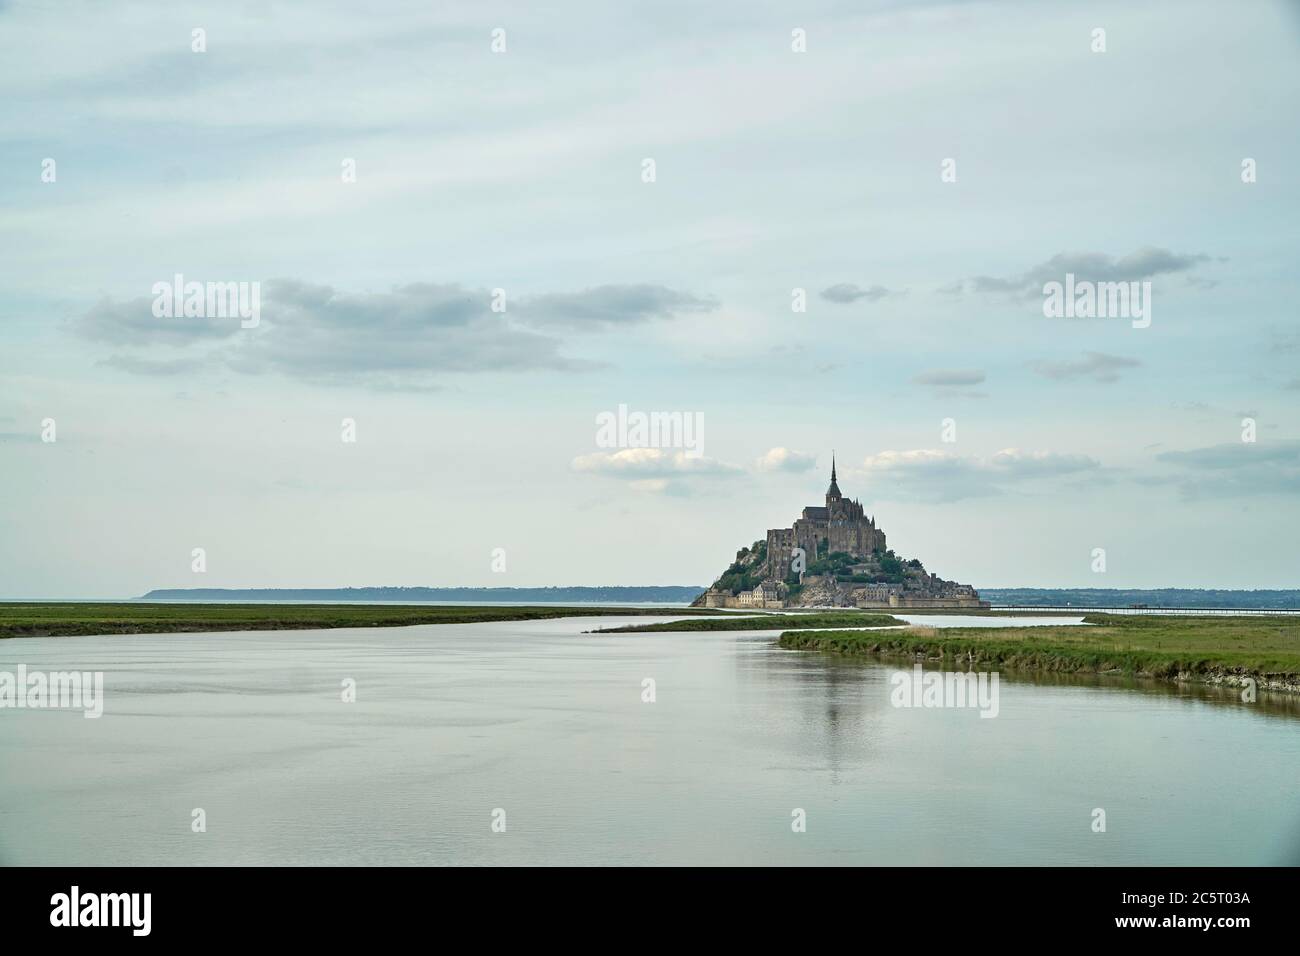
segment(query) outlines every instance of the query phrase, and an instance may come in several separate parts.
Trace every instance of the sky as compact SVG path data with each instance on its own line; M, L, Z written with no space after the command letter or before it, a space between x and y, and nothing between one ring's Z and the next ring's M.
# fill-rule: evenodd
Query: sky
M874 514L894 550L946 578L983 587L1300 587L1300 229L1300 13L1292 3L572 3L0 3L0 597L129 597L162 587L707 585L743 547L823 500L834 453L842 491ZM1045 283L1150 282L1148 319L1045 315ZM157 289L175 278L257 289L257 316L167 314ZM681 413L700 425L698 444L603 441L597 423L625 406L629 413Z

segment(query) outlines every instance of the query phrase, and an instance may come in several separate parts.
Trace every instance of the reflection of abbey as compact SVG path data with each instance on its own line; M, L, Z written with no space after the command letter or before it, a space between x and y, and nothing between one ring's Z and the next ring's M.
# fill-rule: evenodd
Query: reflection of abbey
M926 571L918 560L903 561L887 548L885 535L857 501L842 497L833 461L830 485L825 495L825 506L806 506L790 528L769 529L765 538L738 552L734 564L695 602L695 606L780 608L785 607L987 607L973 587L944 580Z

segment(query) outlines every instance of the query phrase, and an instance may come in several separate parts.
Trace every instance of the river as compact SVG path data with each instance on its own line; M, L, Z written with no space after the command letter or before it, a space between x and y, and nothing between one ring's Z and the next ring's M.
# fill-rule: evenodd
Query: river
M0 710L0 863L56 865L159 864L1267 864L1300 863L1300 712L1295 701L1268 697L1247 705L1233 692L1104 679L1047 680L1001 675L996 718L972 708L906 708L891 706L891 674L908 667L775 648L775 632L590 635L590 628L647 621L611 613L610 617L372 629L12 639L0 642L0 669L104 671L104 713L98 720L67 710ZM344 681L355 681L355 702L343 702Z

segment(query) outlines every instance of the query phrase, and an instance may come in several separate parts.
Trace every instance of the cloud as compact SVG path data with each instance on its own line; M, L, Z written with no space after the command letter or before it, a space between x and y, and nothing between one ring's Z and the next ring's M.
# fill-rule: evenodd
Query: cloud
M206 365L249 374L275 373L318 384L357 384L381 390L430 390L438 387L438 379L445 374L547 370L586 370L596 364L564 356L561 339L518 324L507 314L492 312L490 292L451 284L413 283L382 293L348 293L326 285L281 278L261 283L261 324L245 330L238 319L154 318L151 298L98 303L75 323L75 329L90 340L133 348L156 347L184 348L205 343L219 346L206 356L111 355L103 364L139 375L166 375L194 371Z
M971 277L964 282L973 292L1015 295L1029 297L1042 294L1043 285L1050 281L1062 281L1067 272L1074 274L1076 281L1109 282L1146 280L1161 274L1183 272L1212 259L1207 254L1180 254L1154 247L1145 247L1117 259L1104 253L1088 252L1060 253L1019 275L1004 277L981 275ZM953 285L940 290L946 292L957 291Z
M989 457L961 456L949 452L927 449L884 452L866 459L861 466L861 473L872 488L874 497L884 500L911 500L942 502L1006 494L1018 486L1062 477L1099 473L1100 463L1085 455L1023 450L1009 447Z
M73 322L73 328L79 334L93 341L125 346L150 345L184 346L197 342L226 340L241 330L239 319L179 317L161 318L153 316L153 297L142 297L119 302L104 298Z
M1179 473L1155 478L1156 482L1176 484L1186 498L1247 497L1300 494L1300 440L1275 442L1235 442L1188 450L1163 452L1156 456L1157 462L1178 468Z
M1038 360L1030 363L1030 367L1039 375L1053 380L1064 380L1086 377L1100 383L1112 383L1120 379L1120 370L1141 366L1139 360L1097 352L1085 352L1083 359L1057 362Z
M209 360L202 358L178 358L157 360L135 356L115 354L96 363L97 365L114 368L133 374L156 376L167 376L198 372L211 364Z
M779 472L802 473L813 469L816 465L816 455L791 450L784 447L773 447L756 461L756 468L761 471L770 472Z
M1009 480L1065 475L1091 470L1101 467L1097 461L1088 456L1079 454L1066 454L1041 451L1027 452L1011 448L997 452L989 461L994 470Z
M183 349L206 343L219 346L205 357L114 354L100 363L133 374L157 376L183 374L207 367L224 368L247 374L276 373L317 384L363 385L376 390L427 391L437 389L442 375L543 370L579 371L598 367L598 363L567 357L562 342L548 327L606 329L719 308L717 302L654 284L608 285L577 292L525 297L502 313L492 311L492 292L453 284L412 283L381 293L352 293L299 280L279 279L261 283L260 325L243 329L238 318L157 318L152 313L152 298L99 302L74 322L74 329L89 340L134 349L161 347Z
M1255 467L1261 463L1300 465L1300 441L1289 441L1262 444L1253 442L1233 442L1189 450L1165 452L1156 457L1161 461L1185 465L1198 469L1221 471Z
M980 384L985 381L986 376L982 370L974 369L938 369L921 373L915 376L912 381L916 384L945 387L966 387Z
M710 312L719 308L719 303L715 300L653 284L607 285L572 293L554 293L524 298L519 305L519 310L525 321L531 324L566 326L572 328L600 328L642 323L654 319L669 319L685 314Z
M1291 352L1300 351L1300 333L1292 330L1281 330L1273 329L1269 335L1268 350L1276 352Z
M874 302L886 297L900 294L880 285L874 285L865 289L851 283L841 283L828 287L819 294L825 300L841 304L848 304L863 298Z
M707 457L688 457L683 451L654 448L628 448L613 452L598 452L576 457L571 462L572 470L627 481L630 488L637 491L685 496L694 493L696 479L712 480L732 478L745 473L739 468Z
M639 447L623 449L613 452L597 452L573 458L572 466L575 470L622 477L672 477L682 475L717 476L740 474L742 469L705 457L689 457L684 451Z
M515 326L506 315L491 312L486 290L468 290L456 285L413 283L382 294L340 293L327 286L284 280L268 283L263 310L264 329L248 330L247 346L231 359L232 368L252 373L269 370L319 382L373 381L383 385L428 385L436 373L512 372L543 369L574 370L585 366L560 354L561 340Z

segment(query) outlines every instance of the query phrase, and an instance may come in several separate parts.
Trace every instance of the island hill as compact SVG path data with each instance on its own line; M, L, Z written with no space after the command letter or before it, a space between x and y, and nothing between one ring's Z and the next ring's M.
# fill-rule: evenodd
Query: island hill
M766 539L738 551L735 562L691 605L697 607L783 608L788 607L939 608L989 608L973 587L944 580L926 571L918 559L904 561L887 548L885 535L857 501L844 498L839 490L834 461L824 506L806 506L792 527L768 530Z

